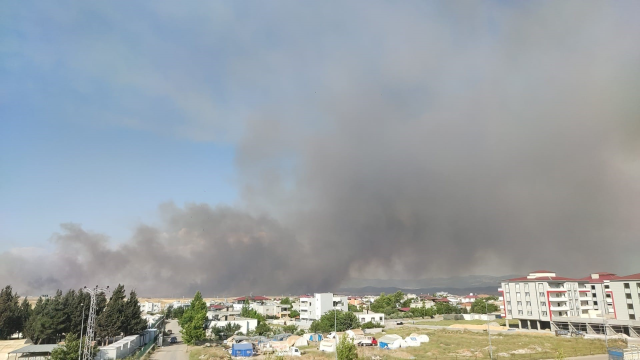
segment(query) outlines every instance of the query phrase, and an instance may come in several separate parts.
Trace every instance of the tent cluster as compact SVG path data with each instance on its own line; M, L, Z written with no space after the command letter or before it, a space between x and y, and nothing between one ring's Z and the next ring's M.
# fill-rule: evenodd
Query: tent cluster
M429 337L423 334L421 335L413 333L404 339L401 336L393 334L389 334L382 337L378 340L379 347L383 349L395 349L407 347L419 346L423 343L429 342Z

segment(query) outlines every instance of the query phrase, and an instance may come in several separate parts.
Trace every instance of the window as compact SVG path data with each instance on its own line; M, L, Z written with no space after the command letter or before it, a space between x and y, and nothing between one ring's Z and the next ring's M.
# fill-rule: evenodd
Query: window
M542 316L547 316L548 315L547 311L542 311Z
M518 313L518 315L523 315L523 310L519 310Z
M594 300L593 303L593 305L598 305L598 302Z
M528 316L532 316L532 311L530 310L528 310L527 314Z
M538 291L542 292L544 289L544 287L542 283L538 283Z
M609 289L611 287L607 284L605 285L604 286L605 289Z
M382 316L378 319L382 322L383 321L383 317Z
M521 301L517 301L517 306L520 307L522 306L522 302Z
M530 293L529 292L525 292L525 297L529 297L530 295Z
M631 295L632 294L628 293L626 295L625 293L626 299L632 299Z
M529 285L527 282L524 287L524 289L527 293L529 290Z
M539 297L544 298L545 296L544 292L540 292L539 295Z
M521 293L517 293L516 296L517 300L520 300L521 298Z
M633 310L633 304L627 304L627 308L631 310Z
M636 320L635 314L630 314L629 317L630 320Z
M516 284L515 287L516 292L519 292L520 290L520 284Z
M507 283L504 288L505 292L509 292L509 286Z
M526 304L526 306L531 307L531 301L527 301Z
M546 307L546 302L540 302L540 306L542 307Z
M624 288L626 289L630 289L630 284L628 283L624 283Z

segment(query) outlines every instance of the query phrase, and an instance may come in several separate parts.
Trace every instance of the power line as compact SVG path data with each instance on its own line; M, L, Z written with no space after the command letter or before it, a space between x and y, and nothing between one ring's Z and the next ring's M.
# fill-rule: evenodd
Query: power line
M89 314L87 322L87 329L85 341L83 346L81 338L81 345L84 349L83 353L82 360L93 360L92 354L93 343L95 334L94 327L95 329L96 313L96 298L98 294L103 293L107 291L109 287L107 285L106 289L99 288L98 286L92 289L86 287L82 290L89 293L91 298Z

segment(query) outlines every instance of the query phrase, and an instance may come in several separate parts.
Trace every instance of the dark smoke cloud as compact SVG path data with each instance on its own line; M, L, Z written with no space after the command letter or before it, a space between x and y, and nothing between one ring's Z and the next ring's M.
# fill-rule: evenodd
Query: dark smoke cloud
M238 139L237 163L243 203L235 208L212 208L206 205L162 206L163 222L157 227L141 226L123 246L113 249L104 236L90 233L75 225L63 225L63 234L54 236L55 252L33 260L7 253L0 255L0 280L10 279L17 288L28 290L123 282L136 286L144 295L184 295L199 289L208 294L280 293L333 290L347 277L422 277L479 273L525 273L535 268L548 268L574 277L592 271L637 272L640 192L640 168L637 160L640 125L640 25L636 22L637 2L608 3L579 1L522 3L485 8L486 4L447 1L427 10L419 3L367 4L367 8L319 9L262 9L259 16L232 18L240 32L231 47L228 72L229 93L263 101L251 102ZM212 139L206 119L187 116L180 129L200 140Z
M125 283L147 296L180 296L200 290L210 295L228 295L231 289L236 294L263 293L280 294L292 289L303 291L327 287L332 281L315 273L318 268L305 247L290 232L268 217L254 217L227 207L212 208L207 205L190 204L181 209L172 204L166 204L160 207L163 220L163 227L140 226L128 243L113 249L105 236L88 232L76 224L62 224L62 233L54 234L55 253L35 255L27 249L17 254L0 253L0 280L11 283L21 291L33 291L60 288Z

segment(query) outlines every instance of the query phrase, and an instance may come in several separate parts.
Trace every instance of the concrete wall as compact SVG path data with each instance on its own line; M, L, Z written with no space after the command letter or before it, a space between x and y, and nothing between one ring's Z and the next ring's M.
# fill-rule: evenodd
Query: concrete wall
M210 323L210 327L207 331L210 335L212 327L224 327L227 323L235 324L239 324L241 327L240 331L245 334L249 331L254 331L257 325L257 319L253 319L241 318L242 319L237 319L229 321L214 321Z

